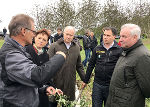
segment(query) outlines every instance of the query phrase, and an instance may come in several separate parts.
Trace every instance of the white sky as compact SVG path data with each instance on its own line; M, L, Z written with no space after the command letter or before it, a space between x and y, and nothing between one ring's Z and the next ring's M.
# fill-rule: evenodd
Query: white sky
M0 20L3 22L0 22L0 31L2 31L2 30L5 26L8 30L8 25L12 17L13 16L20 13L24 13L27 14L25 13L32 15L30 14L32 10L35 5L35 4L39 4L43 6L50 2L50 3L54 3L60 0L1 0L0 3L1 4L0 9ZM74 3L77 3L74 5L77 5L80 1L80 4L82 0L68 0L71 1ZM120 0L122 2L126 0L124 0ZM99 0L102 1L103 3L103 0ZM127 2L128 0L125 1ZM136 0L138 1L140 0Z
M50 2L53 3L59 0L1 0L0 3L1 4L0 9L0 20L3 22L0 22L0 30L1 32L4 27L8 28L8 25L12 17L13 16L17 14L23 13L27 14L31 14L31 12L33 8L35 5L35 4L39 4L44 6L46 4Z
M35 4L39 4L41 6L48 5L46 4L51 3L53 4L57 2L58 1L60 0L1 0L0 3L1 4L0 9L0 20L3 22L0 22L0 31L2 31L5 26L8 30L8 25L13 15L14 17L17 14L23 13L28 14L31 16L32 9L34 8ZM83 0L70 0L68 1L72 1L72 2L77 4Z

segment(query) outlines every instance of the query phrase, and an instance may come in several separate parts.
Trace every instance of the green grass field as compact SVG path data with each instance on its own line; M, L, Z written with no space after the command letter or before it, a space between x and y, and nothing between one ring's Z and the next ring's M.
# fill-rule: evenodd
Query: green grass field
M4 41L3 39L0 39L0 49L2 45L3 45Z
M92 101L91 103L91 98L92 90L91 92L92 88L92 86L93 76L90 81L91 81L88 85L84 90L82 94L82 98L84 99L84 104L85 102L87 106L85 107L91 107ZM147 47L149 51L150 49L150 39L142 39L143 42L146 48ZM82 50L81 53L81 57L82 61L83 61L85 57L84 52L84 50ZM148 99L146 99L146 106L144 107L150 107L150 100ZM4 41L3 39L0 39L0 47L3 45ZM79 85L81 82L79 77L77 73L77 81ZM82 44L82 40L80 40L81 46ZM93 74L94 76L94 73Z

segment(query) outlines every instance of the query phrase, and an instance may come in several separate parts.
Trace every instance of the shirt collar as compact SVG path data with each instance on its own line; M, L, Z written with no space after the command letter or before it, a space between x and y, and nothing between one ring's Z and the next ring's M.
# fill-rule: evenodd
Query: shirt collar
M18 46L25 50L27 49L24 47L18 42L12 38L11 37L12 41L13 41L18 45L20 45Z
M71 45L71 42L68 44L64 42L66 46L67 49L69 49Z
M109 48L106 48L104 44L104 41L103 43L103 47L108 50L113 47L114 43L114 40L113 42L110 46Z

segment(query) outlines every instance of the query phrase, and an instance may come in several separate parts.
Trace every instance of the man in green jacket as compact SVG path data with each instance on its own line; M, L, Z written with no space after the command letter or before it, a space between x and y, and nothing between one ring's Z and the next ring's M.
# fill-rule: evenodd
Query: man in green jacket
M149 51L145 48L141 40L140 39L141 30L139 26L134 24L126 24L121 27L120 36L120 40L119 40L123 49L122 56L120 56L119 60L118 60L113 73L111 80L109 91L109 95L106 103L106 107L145 107L145 98L146 98L150 97L150 55Z
M84 72L83 66L81 62L80 49L78 44L73 40L75 33L75 28L71 26L66 26L63 33L63 38L61 38L57 41L52 44L49 49L48 52L50 58L53 57L58 50L64 52L66 55L66 60L61 69L53 79L55 81L53 81L55 86L63 91L64 95L66 95L70 101L76 100L75 99L75 93L76 75L76 71L77 71L82 81L84 80L85 73ZM52 107L57 107L57 104L53 104Z

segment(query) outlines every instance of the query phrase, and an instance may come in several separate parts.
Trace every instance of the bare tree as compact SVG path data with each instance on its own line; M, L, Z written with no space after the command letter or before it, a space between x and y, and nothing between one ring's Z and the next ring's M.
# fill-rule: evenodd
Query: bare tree
M99 25L100 15L100 11L101 7L97 1L93 0L83 0L83 2L81 6L80 8L79 6L79 8L76 15L77 21L77 27L80 29L85 29L94 28L98 26Z
M33 14L36 20L36 25L37 29L46 28L50 28L53 32L57 27L61 27L63 28L68 25L74 25L75 21L75 12L74 5L69 3L68 0L60 0L57 4L56 6L51 4L46 5L44 8L42 8L38 5L35 5L34 11Z
M52 28L53 26L54 15L52 9L50 5L48 5L43 8L42 9L39 5L35 5L34 12L33 11L33 16L34 16L36 21L36 25L37 29L46 28Z
M57 6L53 8L54 14L54 18L55 28L59 27L57 26L64 28L65 26L70 25L74 26L75 24L75 9L74 4L69 3L68 0L60 0L57 5Z

